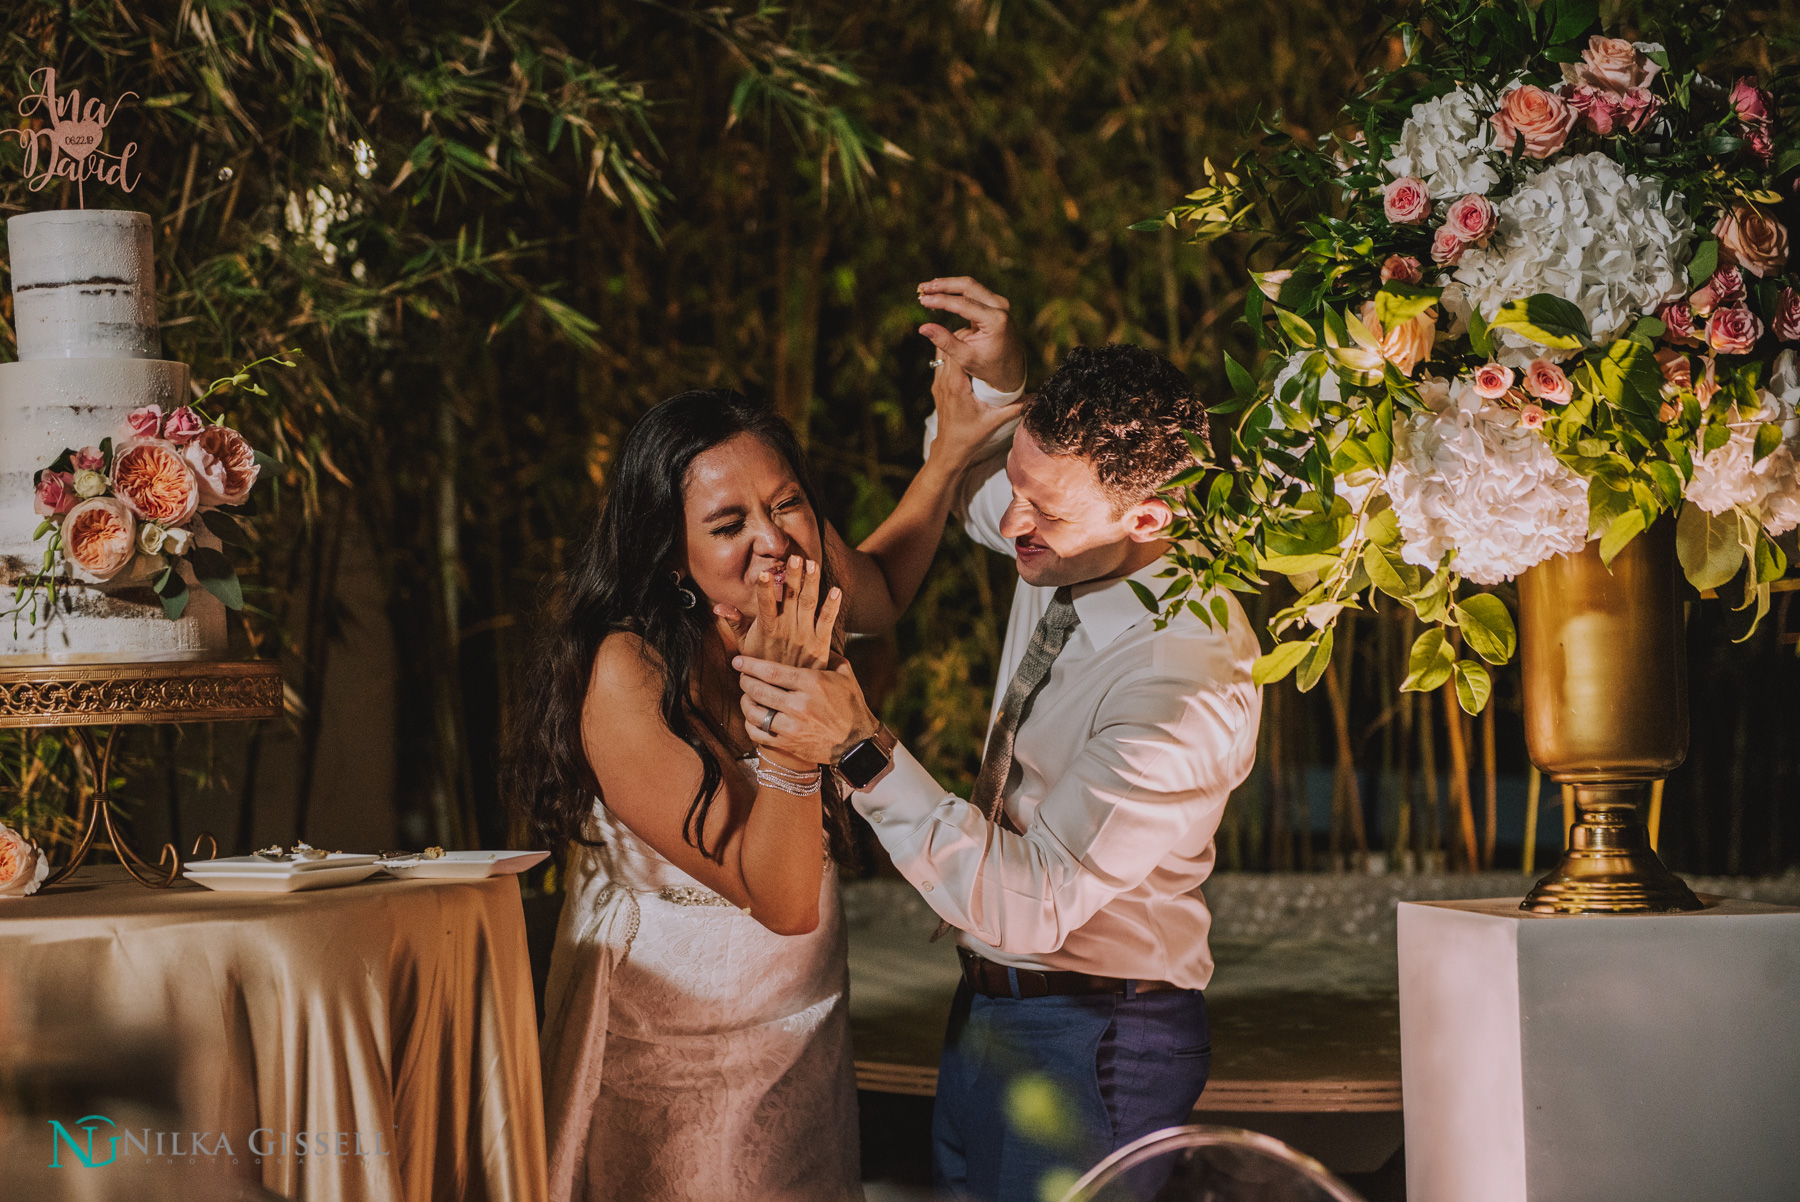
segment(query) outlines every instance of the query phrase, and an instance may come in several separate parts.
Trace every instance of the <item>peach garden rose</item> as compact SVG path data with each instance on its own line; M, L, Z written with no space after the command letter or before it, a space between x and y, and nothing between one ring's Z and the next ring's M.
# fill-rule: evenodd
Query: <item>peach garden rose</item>
M34 843L4 824L0 824L0 898L27 896L37 891L49 874L48 860Z
M1367 301L1361 310L1360 319L1377 341L1382 357L1391 362L1402 374L1410 377L1418 363L1429 358L1436 337L1436 308L1430 309L1412 320L1402 323L1391 330L1385 330L1377 317L1375 301Z
M200 487L191 468L172 444L159 440L142 440L128 443L115 453L112 476L114 491L136 517L167 527L184 524L194 515L200 502Z
M80 503L70 510L63 522L63 546L65 555L88 576L100 582L109 580L125 568L136 554L136 524L132 513L121 500L111 497L97 497Z
M184 448L182 454L198 481L200 503L209 506L237 506L245 502L260 473L252 448L237 431L221 426L209 426Z
M1789 240L1786 228L1778 219L1768 216L1749 206L1739 206L1721 215L1713 230L1722 251L1731 263L1760 278L1780 271L1786 266L1789 256Z

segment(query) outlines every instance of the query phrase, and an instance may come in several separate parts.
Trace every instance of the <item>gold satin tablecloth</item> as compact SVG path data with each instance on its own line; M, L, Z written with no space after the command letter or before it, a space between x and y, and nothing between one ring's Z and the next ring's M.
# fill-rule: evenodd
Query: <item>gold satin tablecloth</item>
M54 889L22 899L0 899L0 969L21 1017L43 1026L82 1012L98 1028L152 1032L172 1041L182 1125L216 1150L223 1134L236 1157L214 1157L213 1166L291 1198L320 1202L421 1202L444 1199L538 1202L546 1196L544 1134L535 1010L517 877L452 882L374 878L356 885L286 894L210 892L188 882L166 891L145 890L115 867L85 868ZM83 1173L130 1171L136 1148L115 1165ZM307 1155L294 1144L305 1132Z

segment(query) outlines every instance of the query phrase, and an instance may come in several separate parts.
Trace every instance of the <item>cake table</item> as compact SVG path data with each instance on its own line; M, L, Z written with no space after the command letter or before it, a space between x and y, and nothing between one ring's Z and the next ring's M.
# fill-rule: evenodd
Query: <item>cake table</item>
M443 1198L539 1202L545 1197L544 1136L534 1004L519 886L513 875L466 881L373 879L351 886L285 894L209 892L185 881L167 890L141 890L115 865L88 866L57 887L0 906L0 1084L12 1073L33 1112L13 1147L0 1147L9 1198L57 1196L71 1169L49 1169L51 1119L82 1139L77 1120L101 1126L92 1146L102 1161L116 1136L111 1164L74 1173L144 1181L177 1158L189 1174L250 1183L308 1202L422 1202ZM147 1099L148 1110L131 1115L132 1098Z

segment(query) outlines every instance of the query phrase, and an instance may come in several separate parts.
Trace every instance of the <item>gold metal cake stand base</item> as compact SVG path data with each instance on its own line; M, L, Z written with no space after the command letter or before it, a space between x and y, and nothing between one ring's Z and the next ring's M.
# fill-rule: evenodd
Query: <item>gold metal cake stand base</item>
M121 726L258 720L279 717L283 708L283 683L275 661L132 663L128 664L50 664L0 668L0 728L66 729L84 747L95 785L77 822L85 818L82 834L69 861L45 880L45 887L61 882L83 863L104 832L106 844L137 882L156 889L171 886L180 876L184 860L174 844L165 844L156 867L141 858L119 832L108 787L113 749ZM196 838L192 855L206 842L217 855L217 843L208 833ZM103 743L96 743L95 727L108 727Z

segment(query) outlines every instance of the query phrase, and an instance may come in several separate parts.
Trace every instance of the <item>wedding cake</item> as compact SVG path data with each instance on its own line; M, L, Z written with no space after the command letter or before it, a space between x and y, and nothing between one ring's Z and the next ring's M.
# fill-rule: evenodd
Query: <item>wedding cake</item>
M163 359L156 312L151 222L145 213L107 210L58 210L11 217L7 227L19 361L0 365L0 578L8 608L22 581L36 577L45 564L45 542L33 537L43 519L34 506L34 475L65 451L120 440L128 416L149 406L170 413L190 401L188 366ZM53 599L0 620L0 666L50 662L120 663L221 658L227 647L225 606L203 589L194 588L180 617L171 621L151 584L162 565L140 555L130 569L102 582L61 572Z

